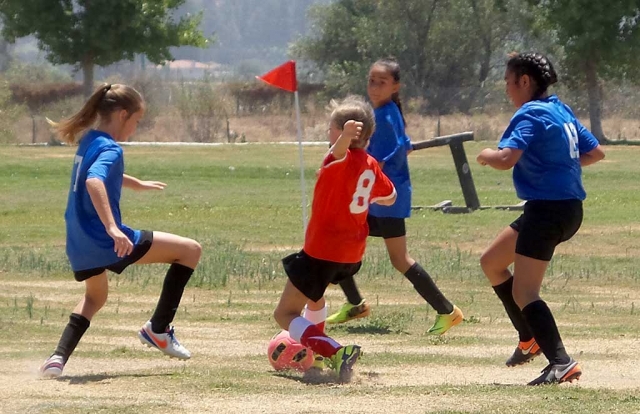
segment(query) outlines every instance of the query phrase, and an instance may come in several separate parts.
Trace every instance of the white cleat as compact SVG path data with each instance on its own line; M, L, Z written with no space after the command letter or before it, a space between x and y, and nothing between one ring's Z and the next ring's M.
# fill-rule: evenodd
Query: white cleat
M191 356L190 352L183 346L179 343L175 336L173 326L168 327L165 333L159 334L152 331L151 326L151 322L147 321L138 332L138 336L142 344L159 349L160 351L169 356L185 360L190 358Z
M53 354L41 365L40 370L39 369L41 378L57 378L61 376L65 364L62 356Z

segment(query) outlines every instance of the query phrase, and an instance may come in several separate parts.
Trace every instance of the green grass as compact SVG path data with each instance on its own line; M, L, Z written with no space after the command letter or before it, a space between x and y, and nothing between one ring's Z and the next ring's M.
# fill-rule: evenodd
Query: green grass
M123 220L131 227L171 232L196 239L203 245L203 258L184 295L176 321L178 337L195 355L187 364L168 360L138 344L134 332L153 312L166 266L133 266L120 276L110 275L110 297L70 361L61 381L36 381L33 372L55 346L71 310L83 293L83 286L73 281L64 250L64 214L73 154L73 148L0 147L0 319L4 334L0 349L0 359L7 368L0 376L0 390L7 412L155 412L169 405L179 412L357 412L518 413L540 412L623 413L640 412L637 352L620 351L637 349L640 299L640 255L637 214L640 197L638 148L610 147L606 161L584 170L584 181L588 194L583 227L574 239L560 247L543 283L542 294L554 312L568 351L584 364L585 373L580 386L531 388L521 386L545 366L543 358L526 367L509 370L502 365L517 341L512 327L478 266L479 252L520 213L487 209L460 216L419 209L407 223L410 254L432 274L443 292L465 311L465 322L442 338L425 335L435 315L389 262L382 241L370 238L363 268L357 278L362 292L373 307L372 317L328 330L339 341L361 343L365 351L355 383L339 386L330 381L308 381L299 374L275 375L266 361L266 342L278 330L271 316L285 280L279 259L303 246L297 148L287 145L206 147L125 147L127 174L167 182L164 192L122 193ZM450 198L456 206L464 203L448 148L419 151L410 156L415 205L428 206ZM485 206L517 203L509 173L482 168L470 162L480 201ZM310 147L304 149L308 190L313 189L315 170L326 148ZM344 300L338 289L330 288L326 299L334 311ZM465 146L470 161L483 146L469 142Z

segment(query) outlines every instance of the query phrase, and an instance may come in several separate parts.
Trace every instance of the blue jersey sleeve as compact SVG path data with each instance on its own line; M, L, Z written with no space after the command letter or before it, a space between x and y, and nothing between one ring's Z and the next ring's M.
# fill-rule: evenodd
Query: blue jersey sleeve
M386 162L392 158L400 149L404 150L406 145L404 141L400 142L390 119L386 118L376 125L376 129L374 133L375 137L372 137L370 145L368 149L369 153L379 162Z
M591 151L597 147L599 143L596 137L576 119L575 123L577 128L578 136L578 149L580 154L587 153Z
M118 147L113 147L101 152L96 159L88 169L87 172L87 179L93 178L97 178L104 182L106 179L112 166L122 158L122 150Z
M526 150L536 136L536 131L537 127L536 123L532 117L522 116L515 116L512 120L509 126L502 137L498 145L499 149L509 148L521 150Z

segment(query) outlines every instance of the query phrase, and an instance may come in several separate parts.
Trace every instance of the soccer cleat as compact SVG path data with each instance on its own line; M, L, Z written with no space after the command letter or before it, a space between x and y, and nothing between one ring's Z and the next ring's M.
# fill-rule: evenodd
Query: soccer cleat
M331 315L325 320L329 324L336 324L345 323L351 320L366 317L370 315L370 306L363 300L359 305L353 305L349 303L344 304L338 312Z
M345 383L350 381L352 376L352 370L354 365L357 361L361 353L361 349L360 346L354 345L349 345L343 347L335 354L330 358L332 368L334 369L338 376L340 381L341 382Z
M536 339L532 339L526 342L520 341L512 356L505 362L508 367L512 367L524 364L532 361L534 358L542 353L542 351L535 340Z
M428 330L427 334L437 335L441 335L447 332L451 328L459 324L463 321L464 316L462 312L458 307L454 305L453 311L449 314L437 314L435 321L432 327Z
M63 357L60 355L53 354L44 362L40 368L40 376L43 378L56 378L60 377L64 368L65 363Z
M323 371L327 364L327 360L326 362L325 359L322 355L316 354L314 358L314 361L311 367L311 369L320 370L318 371Z
M166 329L165 333L159 334L153 332L151 328L151 322L148 320L138 332L138 336L142 344L159 349L161 351L165 354L170 356L185 360L190 358L191 355L189 351L179 343L175 336L173 327L171 326Z
M571 358L568 364L550 364L541 371L542 375L527 384L532 386L568 382L572 382L579 379L582 373L580 365L576 361Z

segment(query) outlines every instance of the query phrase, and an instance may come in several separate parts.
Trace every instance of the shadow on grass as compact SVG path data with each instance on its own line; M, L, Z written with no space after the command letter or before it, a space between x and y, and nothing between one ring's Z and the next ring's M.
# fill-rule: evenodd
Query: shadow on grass
M342 384L337 375L332 371L327 370L323 371L312 369L302 373L294 371L282 371L273 373L275 376L299 382L305 384L312 385L331 384L333 385Z
M71 385L81 385L89 383L95 383L116 378L139 378L154 377L171 376L171 373L155 373L151 374L135 373L124 373L120 374L95 374L75 376L62 376L56 379L57 381L62 382L67 382Z

